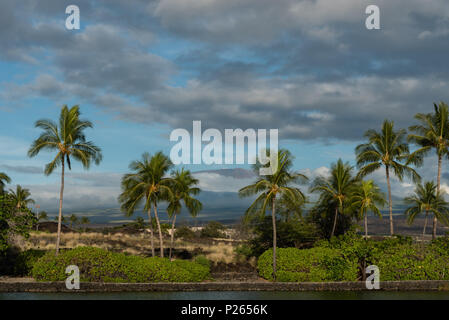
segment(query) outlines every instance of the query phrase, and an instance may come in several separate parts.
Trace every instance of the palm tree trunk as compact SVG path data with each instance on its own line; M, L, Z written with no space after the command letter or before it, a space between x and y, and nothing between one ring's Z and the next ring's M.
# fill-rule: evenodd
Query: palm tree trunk
M335 214L334 219L333 226L330 237L331 238L333 237L335 232L337 220L338 212L338 205L335 210Z
M59 253L60 239L61 234L62 214L63 197L64 185L64 172L65 168L64 157L62 154L62 163L61 182L60 193L59 210L58 223L57 236L56 249L56 253L54 254L58 255Z
M364 225L365 229L365 238L369 237L368 236L368 225L367 212L365 212L364 221L365 219L364 223L365 227Z
M442 156L440 155L438 155L438 165L437 184L437 195L439 195L440 191L440 181L441 177L442 161ZM433 222L433 226L432 239L434 239L436 238L437 228L437 218L435 214L434 215Z
M272 203L272 214L273 234L273 278L275 282L276 280L276 250L277 242L276 223L275 204L275 199L273 196Z
M171 241L169 253L169 259L172 260L172 251L174 243L174 230L176 218L176 216L178 215L174 214L172 225L171 232Z
M161 228L159 218L158 219L157 206L156 201L152 204L154 204L154 209L156 221L158 229L159 234L160 248L160 255L162 259L164 257L164 253L163 240Z
M148 210L149 225L150 229L150 239L151 243L152 257L156 256L155 255L154 240L153 228L151 214L151 205L150 203Z
M427 224L428 212L428 210L426 210L425 219L423 231L423 237L425 236Z
M392 200L391 189L389 172L389 168L390 167L386 166L386 176L388 189L389 205L389 209L390 227L390 235L393 236L394 232L393 220L392 209Z

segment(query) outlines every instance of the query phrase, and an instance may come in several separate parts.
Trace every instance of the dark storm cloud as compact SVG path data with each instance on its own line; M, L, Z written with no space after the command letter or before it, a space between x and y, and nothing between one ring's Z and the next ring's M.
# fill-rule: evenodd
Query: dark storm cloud
M448 100L449 7L445 0L377 1L381 11L381 30L369 31L364 28L365 10L370 1L348 0L281 0L232 0L226 1L172 0L123 2L119 1L78 1L84 28L78 32L68 32L64 27L66 1L28 1L17 6L11 1L2 1L0 13L0 41L2 48L0 55L5 60L14 60L51 66L27 84L9 84L0 97L5 100L14 100L25 96L44 96L59 100L61 96L71 96L94 104L124 120L135 122L168 124L173 127L191 128L192 120L202 120L205 127L226 128L279 128L281 137L297 139L359 139L367 128L378 128L385 117L392 118L401 128L410 125L414 113L430 111L434 101ZM175 50L176 54L166 56L158 45L170 40L165 51Z

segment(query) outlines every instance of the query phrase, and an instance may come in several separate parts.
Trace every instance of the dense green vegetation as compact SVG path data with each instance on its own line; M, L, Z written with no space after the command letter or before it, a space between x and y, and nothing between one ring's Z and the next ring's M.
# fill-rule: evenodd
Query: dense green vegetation
M80 270L80 281L106 282L194 282L206 280L209 276L209 269L203 260L201 263L184 260L176 260L172 262L168 259L156 257L147 258L116 253L101 249L92 247L79 247L75 249L63 251L57 256L50 252L38 260L34 265L32 271L32 275L36 280L47 281L64 281L67 277L65 271L67 266L72 265L78 266Z
M445 237L435 240L428 244L418 243L413 243L410 237L396 237L379 241L365 239L351 232L343 236L335 237L330 240L319 240L314 247L309 249L285 248L279 248L277 257L278 267L277 281L350 281L363 280L365 276L364 271L368 265L375 265L379 267L381 281L414 280L449 280L449 238ZM258 261L259 274L266 279L272 280L272 250L267 250L260 257Z

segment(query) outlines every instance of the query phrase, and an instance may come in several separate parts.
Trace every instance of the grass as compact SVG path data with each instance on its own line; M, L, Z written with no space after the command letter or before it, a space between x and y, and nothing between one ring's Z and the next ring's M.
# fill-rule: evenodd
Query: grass
M75 248L81 246L92 246L116 252L121 252L134 255L147 256L151 256L151 251L150 238L149 234L127 234L123 233L105 234L98 232L84 232L86 233L71 232L71 233L61 233L61 248ZM214 263L222 262L227 263L241 262L235 252L235 248L241 243L227 239L196 239L190 240L176 239L174 246L176 250L186 250L193 254L197 253L203 255L208 259ZM56 233L34 232L30 233L30 238L20 245L23 250L31 249L50 250L55 250L56 237ZM154 240L156 254L159 254L159 240L156 236ZM164 247L168 248L170 244L169 238L164 238Z

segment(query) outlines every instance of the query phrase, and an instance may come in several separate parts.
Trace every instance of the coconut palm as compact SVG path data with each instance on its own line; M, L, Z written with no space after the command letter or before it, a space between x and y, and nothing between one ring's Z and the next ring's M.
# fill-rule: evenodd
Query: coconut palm
M86 225L90 223L90 219L88 217L85 216L81 217L80 222L80 223L83 227L84 231L86 231Z
M30 199L31 194L29 190L30 189L23 188L19 185L17 185L15 190L11 189L9 191L13 204L19 213L21 208L27 208L29 204L34 204L35 202L31 197Z
M121 204L121 209L129 216L133 214L138 206L142 206L148 214L151 236L152 253L154 257L153 233L151 213L151 205L153 208L159 233L160 249L160 254L162 258L164 254L162 232L157 209L157 203L161 201L169 201L173 198L173 194L171 188L173 184L173 179L165 176L173 165L169 158L160 151L151 157L149 153L143 153L141 161L134 161L128 166L134 173L125 174L122 179L122 192L119 197L119 201Z
M299 198L305 201L305 197L299 188L292 186L293 183L306 181L308 179L305 175L291 171L293 160L291 153L288 150L282 149L278 151L277 164L277 170L272 175L260 176L256 182L239 190L239 196L244 197L258 195L255 200L245 212L245 218L249 218L255 215L264 216L268 205L271 205L271 210L273 229L273 277L276 281L276 205L277 199L283 196L287 197L292 201L298 201ZM268 167L268 165L263 165L258 162L254 166L256 174L259 174L261 166Z
M345 210L345 206L347 203L349 208L349 202L351 195L351 193L357 180L353 175L353 167L339 159L337 162L331 165L330 176L326 178L324 177L319 177L315 179L310 189L310 192L320 192L320 200L329 199L334 207L334 218L332 230L330 235L331 239L334 235L339 214L344 214Z
M11 180L9 176L6 173L0 172L0 194L1 196L4 192L4 188L6 184L11 182Z
M37 216L36 231L38 231L39 226L39 222L42 221L44 221L48 219L48 216L46 211L41 211Z
M410 131L415 132L408 136L409 141L413 142L420 147L414 152L417 156L422 157L428 154L433 148L437 155L438 167L436 192L440 193L440 185L442 165L442 161L443 157L449 158L449 116L448 105L441 101L439 105L434 103L434 113L423 114L422 112L415 115L415 119L418 120L419 124L408 127ZM434 215L433 222L433 238L436 238L437 224L438 219L436 215Z
M174 172L172 175L174 182L172 188L173 194L173 198L170 202L167 208L167 212L172 219L171 236L171 243L169 253L169 258L172 259L172 251L174 240L174 232L176 219L177 215L181 213L182 203L183 202L185 207L189 212L192 217L196 217L199 212L202 208L202 203L191 196L198 195L201 190L196 186L200 182L192 176L190 171L182 169Z
M394 121L384 120L380 133L371 129L365 132L365 137L369 139L367 143L361 144L356 147L357 163L359 170L358 177L363 177L379 169L383 166L385 169L388 191L389 212L390 224L390 234L393 235L394 231L392 209L392 202L390 178L390 169L401 182L405 174L416 182L420 180L420 175L408 164L420 164L420 158L418 155L409 153L409 147L405 140L406 131L402 129L394 131Z
M70 227L72 230L72 225L77 223L78 221L78 217L74 214L73 214L69 217L69 221Z
M375 184L373 180L369 180L367 181L362 181L358 184L353 193L351 199L351 204L358 212L358 218L364 219L364 223L365 237L369 236L368 235L368 212L370 211L382 219L382 215L378 207L383 207L387 203L385 199L385 195L381 192L379 187Z
M280 216L283 217L284 221L287 222L291 221L291 219L298 220L302 219L303 207L307 200L302 198L293 200L286 196L284 194L277 202L276 206Z
M65 168L66 162L69 170L71 170L71 161L74 159L80 161L85 169L88 169L93 161L98 165L102 159L101 149L95 145L90 141L86 141L84 130L88 128L92 128L93 124L89 121L80 119L80 115L79 106L74 106L69 109L65 104L61 110L58 124L51 120L45 119L39 120L35 123L35 127L44 130L41 134L32 144L28 152L28 157L33 157L39 154L40 151L44 150L56 152L55 158L45 166L45 174L49 175L59 166L61 166L61 181L59 201L58 229L56 247L56 256L59 252L63 200Z
M433 181L429 181L422 184L417 184L413 195L406 197L404 200L406 204L411 205L405 211L409 225L413 223L417 215L425 212L425 220L423 230L423 237L426 234L427 220L429 213L433 213L439 220L447 224L449 213L448 203L444 200L442 195L437 192L437 187Z

